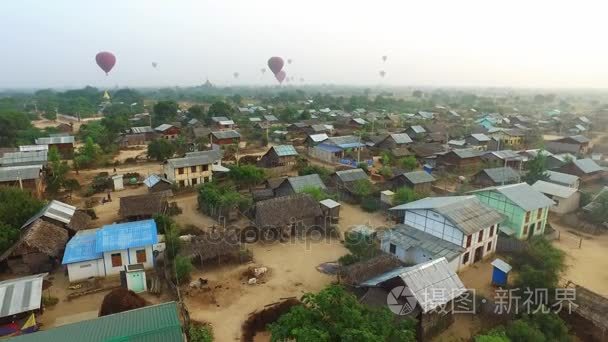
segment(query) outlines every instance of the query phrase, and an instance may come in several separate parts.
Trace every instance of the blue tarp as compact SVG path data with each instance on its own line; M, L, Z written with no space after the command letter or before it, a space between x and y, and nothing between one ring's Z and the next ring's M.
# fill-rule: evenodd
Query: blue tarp
M373 164L373 160L362 160L359 162L356 161L358 160L348 159L340 159L339 163L346 165L350 165L356 167L357 167L359 163L365 163L369 166L372 166Z

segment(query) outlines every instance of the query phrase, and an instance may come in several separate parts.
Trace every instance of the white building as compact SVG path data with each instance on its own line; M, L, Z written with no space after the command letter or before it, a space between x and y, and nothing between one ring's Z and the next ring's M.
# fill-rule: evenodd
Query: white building
M410 263L417 263L441 257L445 257L454 270L459 270L481 260L495 252L497 240L499 225L504 219L502 215L495 210L484 205L474 196L453 196L449 197L430 197L395 207L390 210L403 212L403 225L398 226L398 230L411 238L409 239L396 239L389 234L381 241L381 248L386 252L397 255L401 260ZM419 233L411 229L417 230L425 234Z
M540 180L535 183L532 187L554 201L554 205L549 208L549 211L562 215L576 211L580 205L580 192L575 188L574 188Z

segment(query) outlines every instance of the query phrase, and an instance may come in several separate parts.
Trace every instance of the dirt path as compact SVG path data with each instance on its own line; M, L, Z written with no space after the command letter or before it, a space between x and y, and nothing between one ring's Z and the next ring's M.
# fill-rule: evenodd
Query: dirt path
M270 268L270 273L265 283L256 285L247 285L241 277L247 265L237 267L228 265L194 273L193 278L202 277L208 279L212 291L184 296L185 301L190 311L192 319L209 322L213 325L215 340L220 341L232 341L240 339L240 327L250 312L286 297L299 297L306 292L317 292L335 280L335 276L324 275L314 268L323 262L334 261L347 252L345 248L337 242L328 243L320 242L308 244L304 242L296 242L288 244L278 244L266 245L256 244L247 246L252 250L256 264Z
M203 214L198 210L198 205L197 194L194 192L189 194L179 195L169 201L178 203L178 207L182 209L182 213L173 217L176 222L183 227L187 225L193 225L203 230L218 225L218 222L210 217Z
M347 232L355 226L365 224L376 230L381 229L388 226L389 227L393 225L393 223L387 220L386 216L382 212L369 213L365 212L358 206L342 202L341 201L340 216L340 221L338 225L341 233Z

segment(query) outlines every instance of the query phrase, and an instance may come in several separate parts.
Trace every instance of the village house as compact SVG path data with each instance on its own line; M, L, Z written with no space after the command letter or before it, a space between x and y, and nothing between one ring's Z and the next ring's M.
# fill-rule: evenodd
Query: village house
M258 230L274 230L278 233L278 237L282 237L289 236L297 231L305 231L317 225L322 214L319 203L311 196L307 194L295 194L287 196L256 202L254 210L254 223Z
M399 306L406 314L417 322L417 341L429 341L447 328L454 322L453 310L458 304L450 304L466 293L467 290L455 271L450 268L445 258L439 258L413 266L396 268L370 279L363 281L357 286L365 292L360 299L361 304L373 307L387 306L387 298L392 298L391 291L400 286L404 287L401 295L407 298L404 303L395 300L395 305Z
M398 243L390 234L382 238L381 249L398 257L401 261L418 263L443 256L447 258L452 270L457 271L472 264L480 261L495 252L499 225L505 219L499 212L482 204L475 196L430 197L391 208L392 212L399 212L398 216L403 218L403 225L416 229L461 248L458 258L451 259L446 255L432 256L433 251L425 250L424 243L416 250L411 248L409 244ZM400 229L407 233L408 227Z
M119 215L126 221L134 221L153 218L156 215L161 215L165 214L168 208L167 196L170 197L171 191L166 191L164 192L158 192L145 194L120 197Z
M239 144L241 136L237 131L231 130L224 130L222 131L214 131L209 134L209 140L212 144L221 145L232 145Z
M222 154L222 150L209 150L207 151L199 151L186 153L185 157L181 158L168 159L164 164L163 168L164 172L164 178L180 187L193 186L212 181L214 171L226 172L226 168L221 165Z
M556 156L550 152L545 150L535 149L530 150L525 150L518 153L522 158L523 165L525 166L527 162L537 157L540 152L545 158L545 164L548 170L555 169L561 167L564 163L563 158Z
M582 135L573 135L575 136L564 137L564 138L548 141L546 145L547 149L553 153L569 153L577 155L585 155L589 153L591 148L591 141L586 137Z
M24 334L11 338L18 342L51 342L68 340L73 341L90 341L93 337L95 341L135 341L139 340L171 342L182 342L184 339L176 302L167 302L161 304L151 305L140 308L91 319L87 319L79 322L62 325L51 328L47 327L32 334ZM34 287L36 295L32 299L41 297L42 290L36 290L42 287L42 279L40 279L39 284Z
M261 158L258 162L258 166L262 167L269 168L284 166L292 166L296 164L298 153L295 148L291 145L277 145L271 147Z
M275 125L279 123L279 121L277 117L273 115L263 115L264 121L271 125Z
M327 190L325 185L318 174L311 174L309 175L290 177L286 178L280 185L276 187L274 191L276 197L287 196L294 194L300 193L307 189L316 189Z
M567 214L578 210L580 203L580 192L575 188L565 186L539 180L531 186L547 197L553 200L555 204L549 208L550 211L560 215Z
M471 179L471 183L477 186L485 187L518 183L519 183L521 177L519 173L510 167L498 167L496 168L492 168L484 169L473 175Z
M37 213L25 222L20 228L22 231L26 230L29 226L38 221L45 221L61 228L67 231L69 236L73 236L79 230L87 229L91 221L91 217L83 211L78 209L74 206L56 200L52 200L47 204Z
M41 199L45 190L45 180L42 165L22 165L20 166L16 166L0 167L0 186L16 187L29 192L34 196Z
M525 134L518 129L493 128L488 131L487 135L490 137L495 139L499 141L499 147L508 146L520 146L523 142Z
M179 135L181 131L181 129L180 128L170 124L162 124L155 128L154 129L156 133L160 136L160 138L167 140L176 140Z
M390 182L392 188L407 187L413 190L417 193L422 194L426 194L430 193L432 188L432 184L436 179L430 174L424 171L412 171L394 175Z
M375 147L382 149L392 149L405 147L409 144L414 143L407 133L392 133L382 137L378 142L374 144L374 148Z
M60 123L54 128L58 131L62 133L69 134L73 132L73 123Z
M490 187L472 191L472 193L483 203L505 215L506 219L500 226L501 231L510 236L520 239L527 239L533 236L543 235L548 217L548 209L554 205L553 201L526 183L518 183L509 185Z
M314 134L308 135L304 141L304 145L310 148L315 146L325 141L329 138L327 134L325 133L321 133L319 134Z
M556 184L578 189L580 184L580 179L578 176L549 170L547 173L549 177L547 181Z
M438 155L437 160L437 166L441 166L449 170L459 171L474 170L480 167L482 162L481 155L483 154L479 151L474 149L454 149L454 150Z
M3 338L11 341L19 337L12 334L11 327L17 326L16 333L19 333L19 328L21 328L22 336L33 336L25 332L31 332L31 328L36 328L36 318L33 319L33 325L27 325L28 317L34 317L44 312L43 293L43 284L49 273L43 273L12 279L4 280L0 282L0 290L2 302L2 307L0 311L0 323L10 334L3 334ZM19 327L19 322L23 322L23 326ZM61 337L65 340L65 335Z
M18 151L12 152L8 152L4 153L0 159L0 166L12 166L35 165L40 165L44 167L48 164L48 145L35 145L40 146L45 148L41 150Z
M148 220L106 225L101 228L80 231L67 243L64 254L62 264L66 266L70 282L86 279L92 277L104 277L112 275L117 275L124 270L126 265L141 264L146 270L154 267L153 245L158 243L156 222L152 219Z
M119 138L119 143L121 147L125 147L137 145L144 145L151 141L155 139L157 135L156 131L150 126L142 126L138 127L132 127L124 134Z
M408 136L417 141L418 141L422 140L425 136L427 132L425 128L423 126L419 125L414 125L405 130L405 132Z
M223 130L233 130L235 125L234 121L224 116L220 116L222 117L212 117L211 119L216 129Z
M605 168L598 165L596 162L589 158L583 159L573 160L557 169L560 172L572 175L579 177L580 181L583 183L591 183L597 181L602 178L605 173Z
M362 168L356 168L352 169L337 171L330 176L330 180L333 187L339 192L341 196L345 196L348 200L356 200L356 195L353 190L355 185L357 181L369 180L369 176Z
M315 146L309 149L309 154L313 157L330 163L337 162L346 157L347 152L351 152L355 154L363 152L365 145L361 143L359 136L348 135L350 136L342 136L330 137L322 143Z
M40 145L47 145L49 150L55 147L63 159L72 159L74 152L74 144L75 140L74 136L52 136L48 137L38 138L35 140L35 144Z

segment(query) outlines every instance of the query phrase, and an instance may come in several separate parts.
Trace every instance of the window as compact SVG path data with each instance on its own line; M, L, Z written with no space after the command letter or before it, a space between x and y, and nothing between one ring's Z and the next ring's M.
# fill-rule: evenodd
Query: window
M185 185L185 181L184 180L180 180L179 183L180 187L184 187Z
M537 212L537 220L540 220L542 216L543 209L541 208L539 208Z
M472 239L472 235L468 235L467 237L466 248L467 248L471 246Z
M529 222L530 218L530 212L526 212L525 221L527 223Z
M137 263L144 263L147 261L147 257L145 249L140 249L142 250L136 250L136 257Z
M479 230L478 237L478 242L481 242L483 239L483 230L481 230L480 232Z
M195 166L191 166L191 172L193 173L197 172L197 167Z
M469 252L468 252L464 254L463 257L462 264L464 265L468 263L469 259Z
M192 178L191 180L191 184L194 185L196 185L198 180L196 179L198 178Z
M494 234L494 230L495 226L491 226L490 230L489 237L492 237Z
M389 252L392 254L396 254L396 245L391 243L389 245Z
M539 222L536 227L537 232L538 231L541 231L542 227L542 226Z
M79 268L82 268L80 269L85 268L92 267L92 264L90 263L88 264L84 264L79 266Z
M487 246L487 251L491 251L492 247L492 242L490 241Z
M111 259L112 267L119 267L123 265L122 262L122 257L121 253L114 253L112 254L111 255Z
M527 235L528 233L528 226L526 226L528 225L524 226L523 233L523 235Z
M184 168L178 168L178 174L180 175L184 174Z
M208 171L209 167L209 165L202 165L202 171Z

